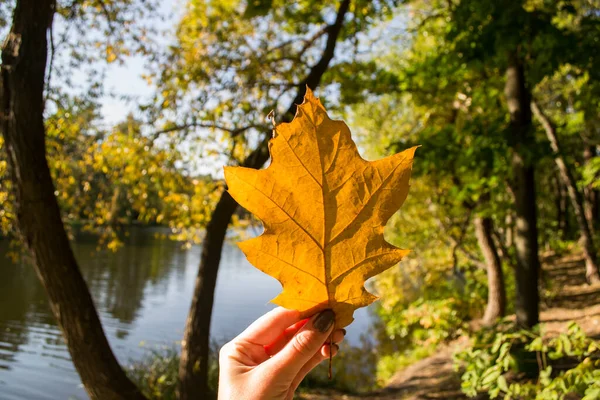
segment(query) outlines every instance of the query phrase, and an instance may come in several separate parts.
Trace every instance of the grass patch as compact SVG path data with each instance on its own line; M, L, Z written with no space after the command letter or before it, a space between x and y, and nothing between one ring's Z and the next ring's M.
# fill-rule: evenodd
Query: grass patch
M180 358L179 351L176 346L159 349L152 349L142 359L131 364L127 371L129 377L140 389L149 400L176 400L176 391ZM210 356L209 365L209 388L211 392L207 396L208 399L216 399L218 380L218 366L217 347L213 346Z
M377 384L384 387L387 383L396 372L432 355L438 347L438 344L433 344L426 346L413 348L402 353L398 352L380 357L377 363L376 374Z

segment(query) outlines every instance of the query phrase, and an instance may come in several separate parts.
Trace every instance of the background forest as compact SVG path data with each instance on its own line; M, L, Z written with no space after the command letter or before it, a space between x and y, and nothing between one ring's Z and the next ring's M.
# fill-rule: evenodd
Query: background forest
M525 399L600 398L600 281L598 253L600 222L600 5L597 0L320 0L285 1L275 0L185 0L169 18L158 0L19 0L0 2L0 24L4 37L0 94L0 240L11 244L0 258L0 268L13 268L6 260L26 258L34 267L90 399L203 398L214 392L216 371L210 333L215 287L227 232L241 235L259 223L241 209L225 190L221 166L230 164L260 169L267 164L272 122L266 117L273 109L275 122L290 121L309 86L334 116L346 120L365 159L377 159L418 144L409 198L385 230L389 242L413 252L398 265L368 283L381 298L377 307L378 323L369 334L376 347L341 349L333 382L319 369L303 384L303 398L332 398L341 393L366 392L368 398L425 398L429 396ZM70 244L85 231L95 235L97 251L121 252L131 226L168 226L164 239L202 248L181 348L149 356L135 367L119 365L107 341L93 300ZM113 125L102 115L102 104L116 96L104 83L110 65L131 65L132 60L141 65L139 73L147 82L148 96L118 98L132 108L124 120Z

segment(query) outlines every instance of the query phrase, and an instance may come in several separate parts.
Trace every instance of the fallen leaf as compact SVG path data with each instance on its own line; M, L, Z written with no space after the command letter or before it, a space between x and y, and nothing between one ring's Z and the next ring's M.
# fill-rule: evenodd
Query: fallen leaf
M361 158L347 126L343 121L330 120L322 104L307 87L307 93L292 122L277 124L270 145L272 161L268 168L261 170L238 167L225 167L225 177L230 193L237 202L263 221L264 231L261 236L239 243L249 262L262 271L274 277L282 284L283 290L272 302L289 309L297 309L307 316L328 308L336 312L336 328L342 328L352 323L354 310L378 299L364 288L364 281L398 263L410 251L397 248L384 240L383 232L386 222L402 205L407 195L415 147L384 159L368 162Z

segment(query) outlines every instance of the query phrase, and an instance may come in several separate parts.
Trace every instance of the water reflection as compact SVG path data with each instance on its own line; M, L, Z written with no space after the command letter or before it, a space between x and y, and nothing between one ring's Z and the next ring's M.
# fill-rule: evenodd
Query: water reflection
M125 364L144 355L148 348L161 344L172 345L181 339L192 295L200 254L199 246L184 251L179 244L154 237L160 230L145 229L131 229L125 246L117 252L96 251L96 244L92 237L80 237L74 247L75 253L96 304L105 330L112 347L121 363ZM32 268L24 261L14 263L5 257L9 243L0 240L0 400L87 398L71 362L63 340L48 307L44 292ZM225 246L218 278L213 316L212 335L214 341L222 343L232 338L258 317L274 307L268 301L279 293L281 287L276 281L250 266L236 246L229 243ZM360 333L365 332L370 323L367 308L356 312L356 322L348 328L349 341L358 345Z
M108 313L118 323L124 325L130 324L139 316L145 297L161 296L167 293L171 277L181 280L185 278L186 260L186 252L179 248L177 244L163 240L156 240L150 231L135 229L130 231L127 241L127 245L117 252L98 252L94 250L95 243L90 239L85 242L78 242L76 249L77 255L82 265L83 273L98 307Z

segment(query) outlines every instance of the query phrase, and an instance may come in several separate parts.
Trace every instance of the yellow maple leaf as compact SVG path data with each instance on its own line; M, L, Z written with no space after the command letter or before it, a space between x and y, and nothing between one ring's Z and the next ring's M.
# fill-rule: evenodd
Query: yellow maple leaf
M238 167L225 167L225 177L232 198L263 221L264 231L261 236L239 243L249 262L262 271L279 280L284 290L272 301L286 308L300 310L305 317L329 307L336 313L336 328L345 327L353 321L353 311L378 299L364 288L364 281L399 262L410 251L397 248L384 240L383 231L386 222L401 206L407 195L415 147L400 153L377 161L369 162L361 158L347 126L343 121L330 120L322 104L307 87L307 93L292 122L277 124L270 145L272 161L268 168L261 170Z

